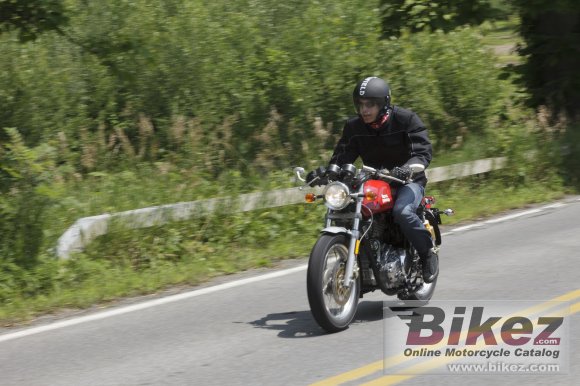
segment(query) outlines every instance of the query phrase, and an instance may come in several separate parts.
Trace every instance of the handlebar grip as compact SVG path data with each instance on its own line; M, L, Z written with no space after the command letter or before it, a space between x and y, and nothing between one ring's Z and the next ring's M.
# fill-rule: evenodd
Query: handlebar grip
M408 181L404 181L392 176L380 173L378 173L378 175L380 178L392 181L397 182L404 185L408 184Z
M377 169L375 169L369 166L363 165L362 170L366 172L373 173L377 173Z

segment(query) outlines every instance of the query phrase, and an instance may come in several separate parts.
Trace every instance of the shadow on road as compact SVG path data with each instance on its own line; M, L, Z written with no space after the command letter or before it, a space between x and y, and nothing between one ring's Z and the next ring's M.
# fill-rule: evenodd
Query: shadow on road
M278 337L283 338L305 338L319 336L328 334L323 329L319 327L309 310L307 311L295 311L270 314L254 321L248 323L254 327L272 330L279 330ZM378 321L382 319L383 311L382 312L383 301L363 301L358 306L357 312L351 324L356 324L361 323Z

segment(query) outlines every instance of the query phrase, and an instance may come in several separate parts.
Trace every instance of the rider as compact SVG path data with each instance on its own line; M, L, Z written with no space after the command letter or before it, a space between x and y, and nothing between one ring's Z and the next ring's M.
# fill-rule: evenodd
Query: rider
M358 116L349 119L344 127L342 136L338 142L329 163L338 165L351 164L360 156L364 164L379 169L388 168L392 176L404 180L413 177L411 182L398 188L397 198L393 210L394 220L417 251L422 261L424 282L431 283L438 276L438 257L432 249L433 244L430 235L417 214L417 210L423 198L427 179L424 171L429 165L432 158L432 148L425 125L414 112L391 104L390 86L382 79L377 77L367 77L357 84L353 92L353 100ZM317 177L324 177L325 169L321 168L309 173L306 180L310 183Z

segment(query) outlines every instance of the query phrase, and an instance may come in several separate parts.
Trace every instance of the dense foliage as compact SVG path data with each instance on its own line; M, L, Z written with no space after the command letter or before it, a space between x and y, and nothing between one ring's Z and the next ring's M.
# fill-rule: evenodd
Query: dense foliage
M67 1L70 21L66 34L45 34L37 41L22 45L11 35L2 35L0 89L0 127L18 127L27 144L34 145L59 138L65 140L72 151L67 161L86 171L110 167L120 161L110 153L134 155L140 159L157 160L171 152L180 151L216 173L233 166L248 166L269 169L314 156L331 145L345 118L352 113L349 91L358 78L371 74L384 76L393 84L396 101L422 113L437 140L446 145L455 141L456 133L445 131L451 123L476 130L489 124L489 114L500 92L490 55L483 50L466 50L478 44L474 31L461 31L449 36L410 36L394 42L380 40L380 20L378 10L367 2L238 2L234 5L219 1L206 4L202 1L185 2L123 1L88 2ZM209 148L213 149L212 159L200 154ZM458 97L461 112L455 109Z
M473 26L478 25L487 20L506 17L509 13L509 4L503 1L487 0L447 0L443 1L433 0L381 0L382 22L382 29L385 37L400 36L401 32L406 29L415 32L426 30L441 30L447 32L455 29L459 26L469 25Z
M525 42L524 46L520 48L520 54L526 56L528 60L517 69L523 75L522 79L531 96L530 102L533 107L547 106L553 118L563 118L577 122L580 118L580 76L577 71L580 66L580 2L572 0L561 0L553 1L541 0L531 1L513 0L517 5L521 18L520 32Z
M41 1L35 0L0 0L0 32L16 30L21 41L27 41L36 39L40 34L46 31L59 31L62 25L66 24L67 18L64 13L64 8L62 0L45 0Z

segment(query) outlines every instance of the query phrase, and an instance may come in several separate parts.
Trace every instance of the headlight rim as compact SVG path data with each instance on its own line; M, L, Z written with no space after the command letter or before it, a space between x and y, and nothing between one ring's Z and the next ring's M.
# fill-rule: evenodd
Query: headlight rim
M324 200L325 205L330 209L333 210L341 210L347 207L350 203L350 190L347 185L343 183L338 181L334 181L327 185L324 190L322 195ZM329 189L336 186L337 186L341 188L346 194L346 196L343 205L339 206L334 206L330 204L329 203L327 199L326 195Z

